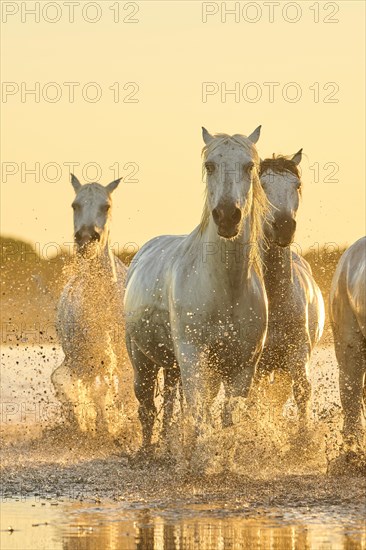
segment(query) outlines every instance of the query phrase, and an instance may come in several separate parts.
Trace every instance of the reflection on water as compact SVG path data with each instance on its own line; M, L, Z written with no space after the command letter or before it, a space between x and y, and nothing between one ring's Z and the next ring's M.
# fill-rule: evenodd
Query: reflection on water
M341 506L287 509L256 509L239 505L228 508L228 504L212 503L205 505L184 504L168 509L161 504L154 508L128 507L112 504L105 506L49 501L40 502L33 499L19 502L7 501L1 504L1 550L25 550L41 549L52 550L124 550L145 549L168 550L195 549L199 550L228 549L251 549L256 548L276 550L318 550L322 549L347 550L366 550L366 534L362 510L345 513Z

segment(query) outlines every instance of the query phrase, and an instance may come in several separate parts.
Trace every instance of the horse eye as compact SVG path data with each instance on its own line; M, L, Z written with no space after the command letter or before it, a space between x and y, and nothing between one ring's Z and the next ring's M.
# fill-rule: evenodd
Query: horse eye
M104 212L108 212L110 208L110 206L111 205L107 204L102 207L102 208Z
M252 162L250 162L244 165L244 170L249 174L253 168L254 167L254 163Z
M207 162L206 164L205 162L205 167L207 171L208 174L212 174L215 170L215 165L213 163L209 162Z
M79 207L79 205L74 203L71 205L74 211L76 211Z

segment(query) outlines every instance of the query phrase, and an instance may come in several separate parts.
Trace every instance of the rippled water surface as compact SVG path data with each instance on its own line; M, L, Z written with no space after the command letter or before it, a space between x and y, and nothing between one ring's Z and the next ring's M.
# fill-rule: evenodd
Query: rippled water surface
M152 508L148 503L132 506L113 504L99 505L32 500L3 503L1 513L3 529L1 533L1 550L43 548L48 550L69 549L134 549L141 548L172 549L187 548L198 549L255 548L288 549L299 548L319 550L328 548L351 549L365 548L366 539L361 511L346 511L339 505L329 506L299 507L295 509L258 508L254 509L245 505L218 501L201 504L178 502L173 505L155 504Z

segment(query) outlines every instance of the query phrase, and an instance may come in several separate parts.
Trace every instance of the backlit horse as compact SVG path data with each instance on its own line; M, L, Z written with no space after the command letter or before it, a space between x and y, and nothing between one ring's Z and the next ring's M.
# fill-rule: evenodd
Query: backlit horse
M71 421L81 423L74 415L74 407L80 405L80 384L86 392L89 403L83 405L95 407L96 423L97 428L106 428L107 416L107 397L112 402L114 407L118 409L122 406L122 374L121 367L123 360L124 339L123 330L124 325L123 302L126 268L109 247L109 236L112 200L111 195L121 180L114 181L105 187L98 183L81 184L73 174L71 180L76 195L72 204L74 223L74 239L77 250L72 275L62 292L57 311L57 331L65 356L63 363L52 373L52 381L58 398L66 409Z
M226 403L248 395L255 369L263 347L267 328L267 303L262 275L261 252L263 225L267 201L259 180L259 158L254 144L259 137L260 127L251 136L218 134L213 136L203 129L205 146L203 150L204 170L207 176L206 197L201 222L188 236L159 236L146 243L136 256L128 272L125 299L126 329L126 342L135 374L135 393L139 403L139 413L143 431L143 446L150 446L156 410L154 402L154 388L159 367L164 369L165 389L164 432L171 415L172 400L180 374L188 411L199 428L209 414L209 409L223 381L225 387Z
M291 250L290 246L294 239L296 228L296 218L301 196L301 181L298 168L302 154L301 150L291 158L279 156L262 161L260 176L261 183L271 205L269 215L265 223L265 234L267 238L267 247L264 254L264 277L268 300L269 317L267 339L257 370L258 376L282 370L291 375L293 392L298 410L299 419L304 425L308 419L308 411L311 394L311 386L307 376L307 371L312 351L320 338L324 327L324 303L320 290L313 277L309 264L300 256Z
M334 338L335 350L339 366L339 382L341 402L344 416L343 433L345 441L351 445L356 444L361 444L364 436L362 425L362 401L366 402L366 387L365 383L366 369L366 236L355 242L342 256L339 262L332 281L330 295L330 316Z

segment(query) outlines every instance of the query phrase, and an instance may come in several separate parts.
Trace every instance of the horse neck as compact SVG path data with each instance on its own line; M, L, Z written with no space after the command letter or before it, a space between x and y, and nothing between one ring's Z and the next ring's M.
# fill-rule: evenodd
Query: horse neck
M264 279L267 292L269 298L277 293L282 295L283 291L293 282L292 259L292 252L290 246L286 247L281 247L274 243L270 242L264 254Z
M220 237L217 232L217 227L211 215L206 229L202 234L201 249L201 253L203 261L214 278L216 275L221 283L225 283L234 288L239 289L243 283L248 278L250 266L249 251L249 247L252 242L251 235L251 223L250 214L243 220L241 229L237 237L232 240L227 240Z

